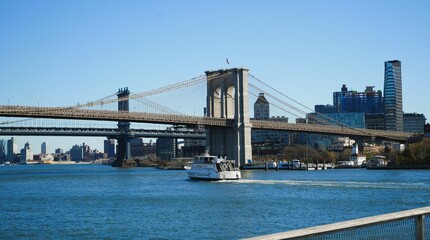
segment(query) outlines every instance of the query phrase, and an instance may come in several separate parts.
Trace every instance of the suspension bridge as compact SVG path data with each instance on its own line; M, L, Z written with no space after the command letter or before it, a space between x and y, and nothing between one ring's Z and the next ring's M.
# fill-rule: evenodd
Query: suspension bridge
M413 134L409 133L354 128L317 114L319 124L304 124L265 120L254 120L249 117L249 106L250 98L256 98L259 93L264 93L266 97L270 99L270 105L279 111L298 118L313 117L308 114L313 110L277 90L253 75L245 68L234 68L214 71L207 71L205 75L152 90L139 93L132 93L126 88L120 89L116 92L106 97L85 103L62 107L17 106L7 105L0 106L0 117L8 119L0 123L0 135L39 135L62 136L102 136L118 139L117 166L121 165L123 160L130 158L130 139L137 137L157 137L166 136L178 138L205 138L207 147L215 154L223 154L235 159L239 166L244 164L245 160L252 158L251 145L251 129L271 130L357 137L379 138L403 142ZM162 129L149 129L138 124L161 126ZM180 131L165 126L186 126ZM72 121L76 126L65 126L64 121ZM45 122L42 126L30 123L39 121ZM101 123L106 126L94 126Z

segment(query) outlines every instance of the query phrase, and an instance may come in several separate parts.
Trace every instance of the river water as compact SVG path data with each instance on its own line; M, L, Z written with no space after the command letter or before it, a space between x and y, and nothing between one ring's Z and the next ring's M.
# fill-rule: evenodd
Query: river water
M242 171L242 179L237 181L226 181L210 182L189 180L185 171L179 170L160 170L152 168L136 168L124 169L101 165L18 165L0 167L0 239L236 239L280 232L375 215L411 209L430 205L430 170L382 170L348 169L318 171L258 170Z

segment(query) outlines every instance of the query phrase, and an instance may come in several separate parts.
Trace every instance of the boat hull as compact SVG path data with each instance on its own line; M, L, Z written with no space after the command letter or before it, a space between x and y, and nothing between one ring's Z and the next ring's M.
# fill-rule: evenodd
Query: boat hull
M190 179L195 180L206 180L210 181L225 180L237 180L241 178L241 174L239 170L235 171L224 171L220 172L204 171L198 171L190 169L191 170L187 170L188 175Z

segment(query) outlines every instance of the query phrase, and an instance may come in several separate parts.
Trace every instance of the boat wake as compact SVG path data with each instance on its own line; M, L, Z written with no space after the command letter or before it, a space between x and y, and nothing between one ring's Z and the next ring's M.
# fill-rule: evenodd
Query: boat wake
M229 181L218 181L221 182L229 182L237 184L249 184L272 185L277 185L300 186L316 186L320 187L351 188L370 188L393 189L426 189L430 190L430 186L422 183L409 183L387 182L372 182L350 181L328 181L306 180L255 180L239 179L241 180Z

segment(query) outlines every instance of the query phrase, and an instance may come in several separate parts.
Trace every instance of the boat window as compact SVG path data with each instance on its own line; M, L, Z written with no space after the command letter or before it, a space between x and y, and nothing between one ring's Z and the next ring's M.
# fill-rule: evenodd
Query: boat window
M216 164L217 169L218 171L222 171L220 164Z

